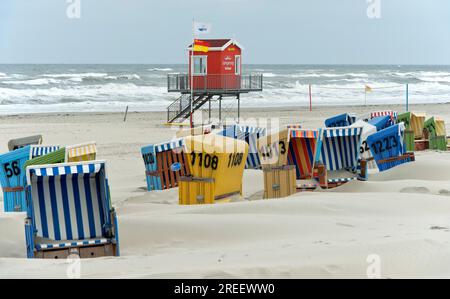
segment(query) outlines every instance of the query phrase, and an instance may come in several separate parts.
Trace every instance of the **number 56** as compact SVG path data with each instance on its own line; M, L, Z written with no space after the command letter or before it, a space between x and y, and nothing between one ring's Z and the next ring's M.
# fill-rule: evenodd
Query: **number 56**
M4 164L4 169L6 173L7 178L9 178L13 176L13 175L17 176L20 175L21 172L19 167L18 166L18 161L13 161L15 162L9 163Z

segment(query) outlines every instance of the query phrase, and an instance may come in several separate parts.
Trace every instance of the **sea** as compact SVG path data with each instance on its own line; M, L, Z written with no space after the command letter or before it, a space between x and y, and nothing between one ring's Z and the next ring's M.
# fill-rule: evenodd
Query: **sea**
M0 114L7 114L61 112L123 112L128 105L131 111L165 111L167 106L180 95L167 92L167 75L175 73L187 73L187 65L11 65L0 65ZM246 107L307 107L311 101L313 106L332 105L372 105L403 104L406 100L407 83L409 104L430 103L450 103L450 66L407 66L385 65L381 66L315 65L243 65L243 74L263 74L263 91L241 95L241 106ZM311 86L311 98L309 91Z

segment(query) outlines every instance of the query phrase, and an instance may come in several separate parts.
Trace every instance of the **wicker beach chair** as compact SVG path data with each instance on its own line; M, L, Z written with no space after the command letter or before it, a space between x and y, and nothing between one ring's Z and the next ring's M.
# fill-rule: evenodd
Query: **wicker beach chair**
M174 141L146 146L141 149L141 152L144 163L146 173L147 191L162 190L178 187L178 183L180 176L187 176L190 174L186 156L183 151L184 139L176 139Z
M42 144L43 139L42 135L33 135L35 136L30 136L21 138L13 139L8 142L8 147L9 151L11 151L28 146L29 145L38 145Z
M21 212L26 211L26 200L25 195L26 177L24 169L25 166L28 161L35 158L58 150L60 146L29 145L24 147L14 150L0 156L0 162L2 166L0 169L0 180L3 190L4 208L5 212Z
M87 258L107 256L119 256L119 243L117 217L115 211L111 206L111 202L105 161L90 161L86 162L69 163L54 165L38 165L27 167L27 186L26 192L29 203L25 224L27 257L34 258L64 259L72 254L76 254L83 258Z
M314 166L314 158L316 153L317 147L317 143L319 135L319 132L315 130L289 130L289 138L288 161L288 165L294 165L296 170L296 178L299 180L312 179Z
M258 140L259 145L258 148L263 170L269 173L270 177L291 175L290 172L293 168L293 174L296 185L294 189L301 191L308 191L317 189L318 185L313 179L314 159L317 149L317 144L319 132L315 130L308 130L300 129L299 126L289 126L280 131ZM288 179L278 178L276 180L281 182L281 184L287 184L286 190L290 189L290 176ZM271 194L272 190L266 190L265 193Z
M242 195L242 182L248 151L248 144L243 141L214 134L191 136L186 138L184 147L191 176L184 176L180 178L179 195L179 202L181 205L204 204L212 204L222 202L229 202L233 198Z
M366 161L360 158L360 149L362 138L363 127L340 127L336 128L326 128L321 130L315 164L315 178L319 181L321 188L333 188L341 185L353 180L362 179L366 180L367 166Z
M429 140L429 148L435 150L447 151L447 145L446 126L444 120L440 118L436 117L432 117L426 121L425 120L424 127L424 138Z
M424 132L424 126L426 115L418 113L406 112L398 115L397 123L403 123L405 127L404 137L404 141L407 147L407 151L419 151L424 150L429 148L429 140L424 138L423 134Z
M405 128L402 122L401 123L387 128L369 136L367 140L368 145L376 162L380 172L384 171L405 163L411 162L415 160L413 152L408 152L404 143L404 134Z

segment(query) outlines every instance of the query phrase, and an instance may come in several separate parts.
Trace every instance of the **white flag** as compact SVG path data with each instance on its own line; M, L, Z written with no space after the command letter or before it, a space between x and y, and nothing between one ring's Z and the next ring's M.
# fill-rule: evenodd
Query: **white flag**
M194 22L194 34L196 35L207 34L211 32L211 24L207 23Z

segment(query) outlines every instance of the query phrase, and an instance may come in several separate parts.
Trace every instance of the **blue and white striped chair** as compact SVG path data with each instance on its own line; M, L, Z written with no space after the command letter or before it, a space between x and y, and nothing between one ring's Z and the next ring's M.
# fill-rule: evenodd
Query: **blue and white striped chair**
M26 162L37 157L59 150L60 146L34 145L29 145L9 152L2 155L0 155L0 163L3 167L0 167L0 180L3 191L4 207L5 212L24 212L27 208L25 193L26 181L26 176L23 168Z
M244 141L249 144L249 153L246 162L245 169L261 169L261 161L258 152L258 144L257 140L261 137L266 136L266 128L252 127L250 126L236 125L225 126L225 129L218 134L220 135Z
M363 127L338 127L336 128L326 128L321 130L317 153L316 154L316 171L315 176L319 181L322 188L333 188L353 180L366 177L365 173L366 171L365 166L358 165L360 163L360 153L361 139Z
M73 163L31 166L27 167L27 186L26 193L29 204L25 224L26 241L28 258L65 258L72 254L77 254L82 258L119 255L119 245L117 217L115 211L111 206L111 202L105 161L90 161Z

